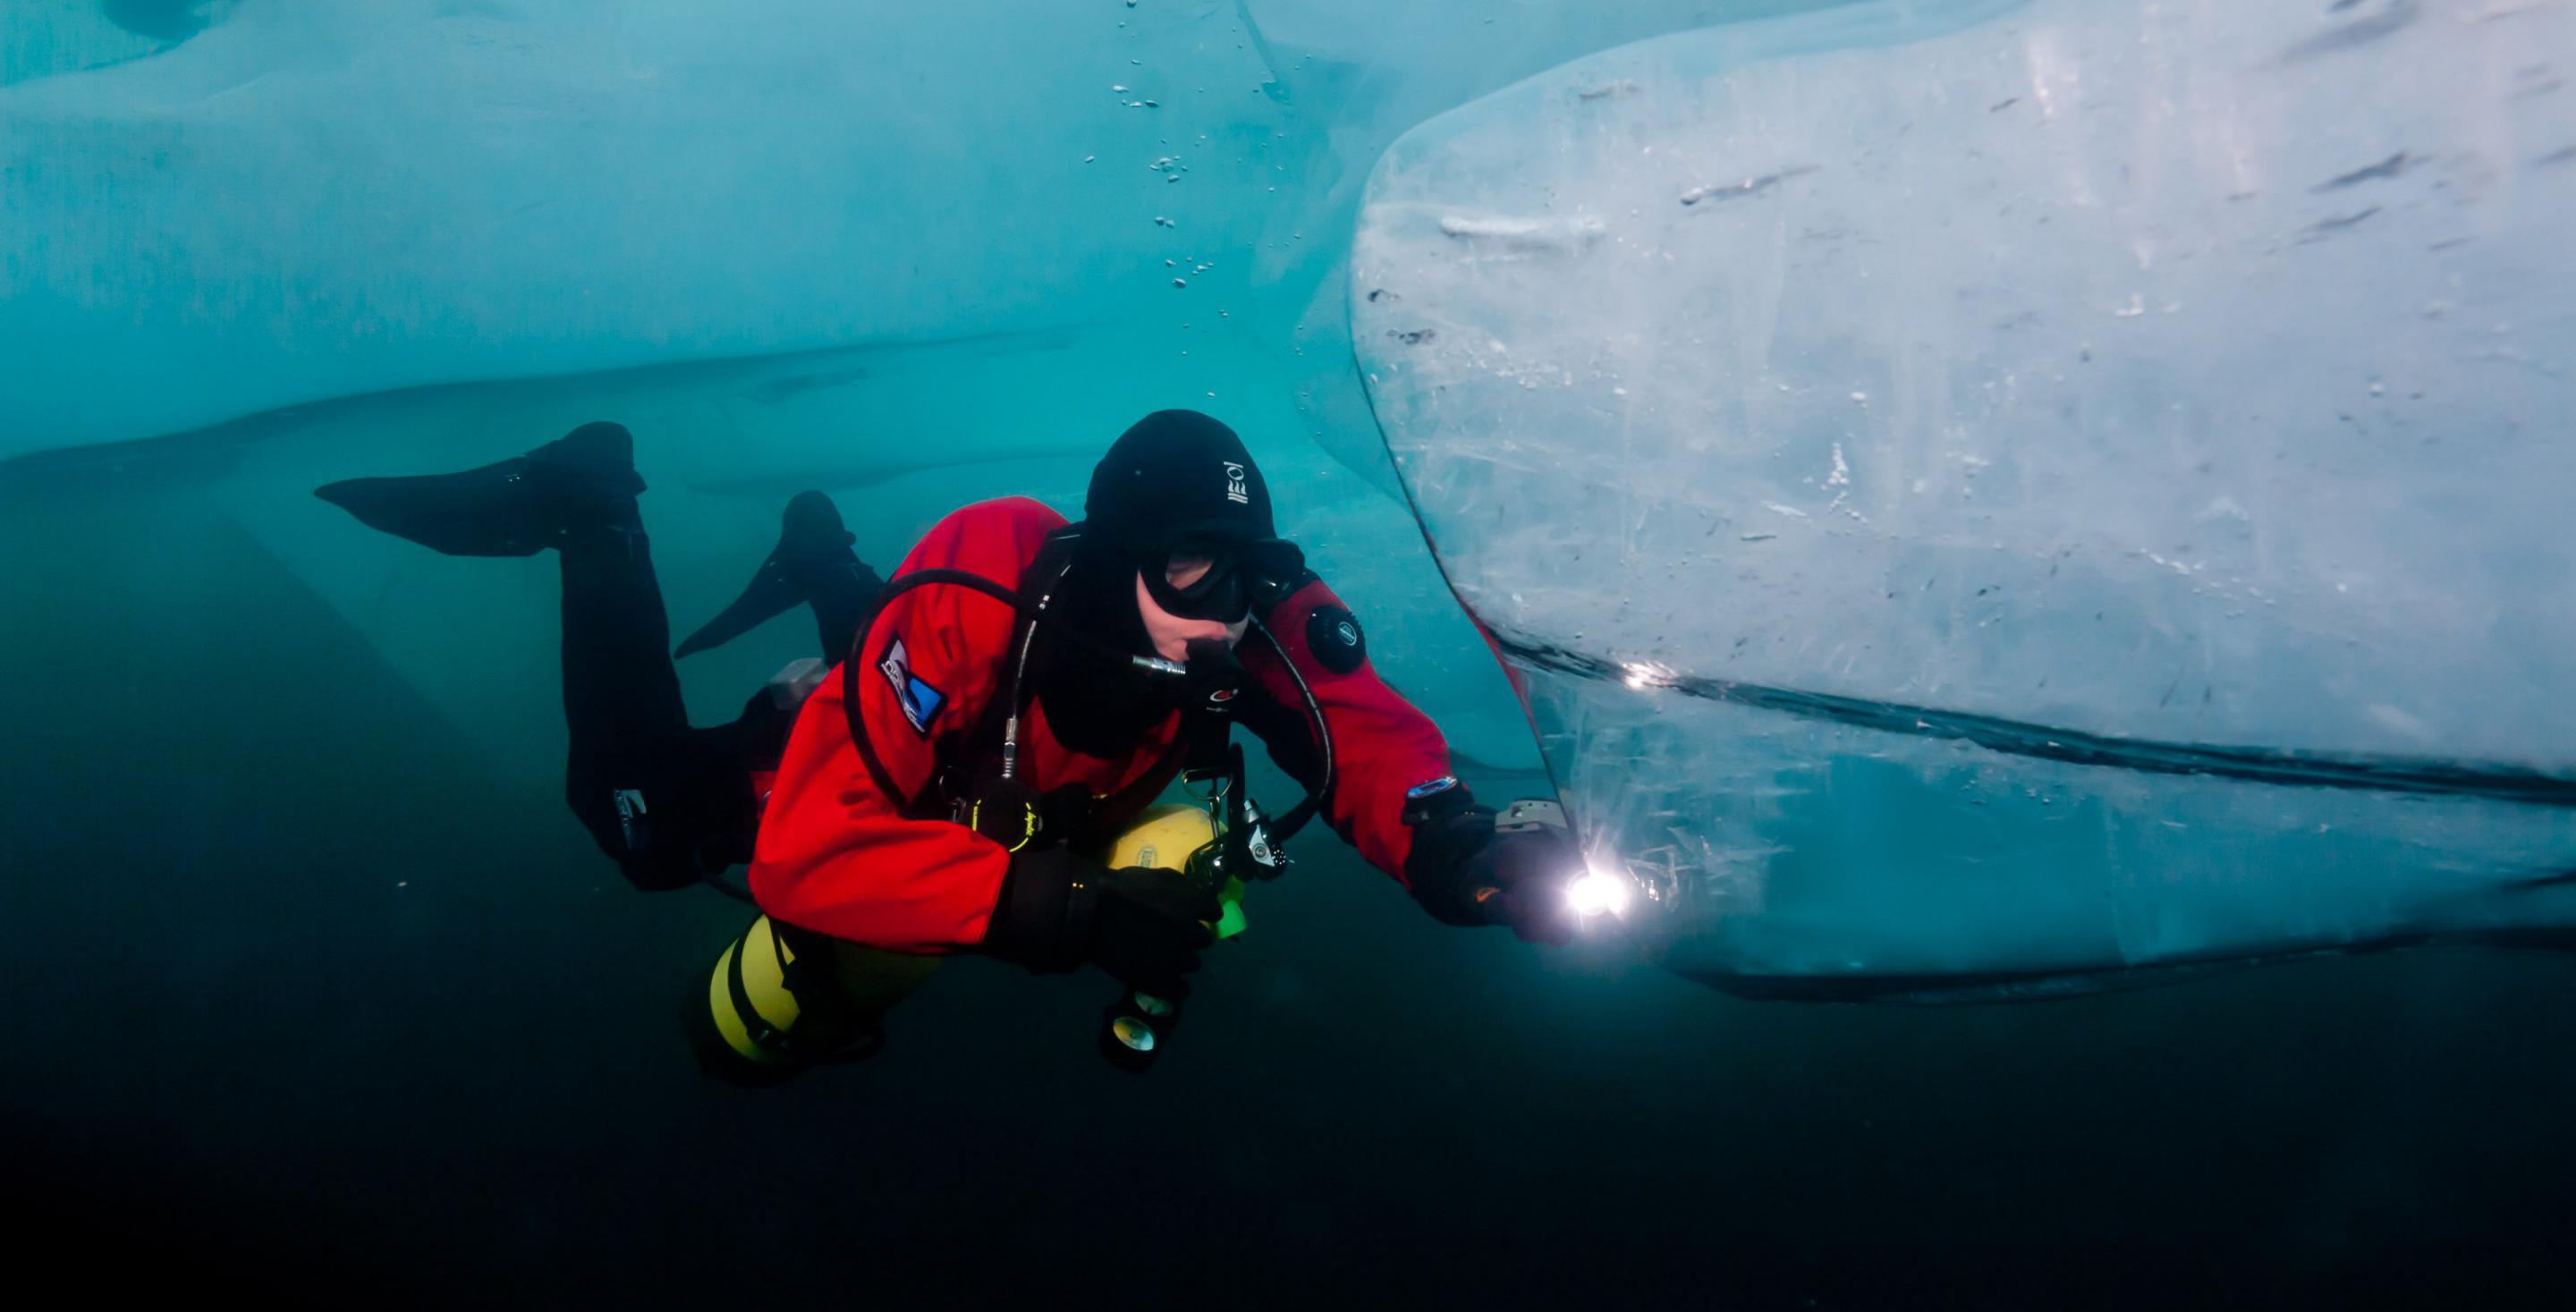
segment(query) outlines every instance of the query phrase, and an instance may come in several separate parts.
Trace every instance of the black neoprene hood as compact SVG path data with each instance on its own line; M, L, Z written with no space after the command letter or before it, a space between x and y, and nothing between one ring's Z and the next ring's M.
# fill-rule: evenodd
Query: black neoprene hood
M1166 546L1194 537L1249 542L1275 538L1271 499L1266 484L1239 437L1225 424L1193 410L1166 410L1149 414L1121 435L1094 470L1085 501L1085 528L1132 550Z

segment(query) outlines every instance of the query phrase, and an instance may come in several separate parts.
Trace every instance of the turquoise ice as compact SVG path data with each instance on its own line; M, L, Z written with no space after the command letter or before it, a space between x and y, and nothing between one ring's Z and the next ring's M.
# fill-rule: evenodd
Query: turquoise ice
M1351 322L1379 421L1463 600L1516 653L1570 804L1599 840L1673 887L1681 905L1675 964L1752 989L1861 994L1965 977L2044 977L2452 936L2548 940L2576 921L2576 544L2565 508L2576 487L2576 269L2565 242L2576 207L2576 9L2555 5L2387 2L2202 6L2051 1L1868 6L1669 36L1572 63L1415 128L1372 178L1353 256Z

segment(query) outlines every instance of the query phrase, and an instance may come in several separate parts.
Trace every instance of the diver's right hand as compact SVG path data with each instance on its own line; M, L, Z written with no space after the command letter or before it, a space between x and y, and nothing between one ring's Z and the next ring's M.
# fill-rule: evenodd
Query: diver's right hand
M1214 940L1210 923L1223 914L1210 891L1190 888L1187 880L1174 871L1140 867L1103 869L1089 958L1130 988L1165 996L1177 991L1172 987L1200 967L1200 951Z
M1221 913L1212 890L1194 889L1176 872L1145 868L1109 868L1057 846L1027 848L1014 854L981 949L1040 971L1066 971L1092 961L1130 987L1153 991L1173 985L1198 967L1198 952L1214 939L1210 925Z

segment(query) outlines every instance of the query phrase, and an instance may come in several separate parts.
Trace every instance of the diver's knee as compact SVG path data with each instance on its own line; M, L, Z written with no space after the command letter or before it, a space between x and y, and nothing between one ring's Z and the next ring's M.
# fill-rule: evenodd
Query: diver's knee
M668 813L668 801L658 801L641 789L576 784L567 787L567 803L601 852L615 862L624 878L638 891L655 892L694 887L703 881L706 871L690 827Z

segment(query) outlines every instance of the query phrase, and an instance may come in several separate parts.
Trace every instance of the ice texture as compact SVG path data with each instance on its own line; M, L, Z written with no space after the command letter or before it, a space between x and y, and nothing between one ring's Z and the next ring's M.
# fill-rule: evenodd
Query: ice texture
M1121 321L1172 295L1156 272L1166 254L1224 258L1241 233L1189 193L1247 184L1259 128L1218 143L1217 126L1246 109L1268 110L1258 60L1190 25L1099 8L980 0L895 7L800 0L744 7L567 0L531 5L422 0L320 5L254 0L165 55L0 88L0 222L11 256L0 270L0 351L13 365L0 390L0 453L155 435L294 403L408 386ZM1135 81L1168 107L1129 110L1107 88ZM1190 167L1186 184L1166 187L1147 162L1176 154ZM1186 246L1149 222L1152 212L1181 215Z
M1646 0L1614 7L1506 0L1377 8L1357 0L907 4L436 0L27 0L0 15L0 495L71 499L166 479L239 525L502 765L544 779L557 752L525 752L520 725L549 726L550 578L424 559L403 544L359 539L309 489L333 478L461 466L512 454L586 419L619 418L636 431L663 576L677 613L721 603L774 532L778 502L803 486L831 491L882 564L960 501L1020 491L1076 513L1087 463L1138 413L1196 404L1239 428L1281 489L1281 522L1373 627L1379 662L1475 761L1527 768L1527 736L1487 653L1422 558L1352 373L1339 287L1365 170L1406 126L1573 55L1727 13L1774 11L1806 0ZM727 713L789 653L766 649L734 668L730 650L683 666L702 715ZM467 606L489 623L457 627L443 616Z
M1252 249L1254 297L1268 328L1290 344L1286 360L1307 437L1391 493L1398 491L1360 386L1348 366L1347 245L1371 164L1399 134L1433 115L1580 54L1667 32L1823 7L1839 0L1623 0L1490 0L1388 4L1380 0L1235 0L1243 30L1272 73L1264 89L1286 112L1290 130L1270 152L1277 192L1263 196L1269 216Z
M2307 5L1965 0L1864 6L1667 36L1576 61L1433 120L1392 146L1371 178L1351 260L1351 333L1384 436L1460 597L1513 655L1577 820L1677 892L1670 960L1735 985L1857 994L1918 981L2068 975L2444 936L2551 937L2576 920L2576 534L2569 533L2576 406L2576 4L2396 0Z
M1089 452L1145 408L1197 403L1240 427L1283 490L1282 523L1369 620L1377 660L1489 776L1513 774L1522 726L1414 548L1369 405L1375 401L1469 600L1518 651L1580 816L1694 893L1675 963L1735 978L1964 977L2566 923L2566 556L2536 525L2565 497L2566 263L2547 239L2576 177L2564 4L2337 2L2257 13L1916 3L1692 32L1563 68L1417 133L1379 177L1358 269L1349 257L1369 162L1421 120L1590 50L1814 4L1792 0L1374 4L1373 0L638 4L618 0L25 0L0 21L0 486L53 501L146 484L243 530L496 758L542 782L556 761L506 725L550 725L551 579L359 539L308 488L333 478L478 463L603 415L636 428L665 582L681 615L722 604L800 486L832 490L882 559L960 499L1023 490L1074 510ZM683 669L701 714L725 714L791 651L748 642ZM1546 518L1484 530L1496 504Z
M200 30L213 15L230 7L230 0L89 0L14 0L0 24L0 86L28 79L104 66L156 53Z
M25 0L0 19L0 454L149 437L295 404L404 387L1046 329L1257 320L1284 341L1309 322L1309 436L1371 474L1384 465L1347 368L1338 281L1362 178L1389 140L1429 115L1583 52L1725 16L1795 7L1813 0L1646 0L1609 6L1529 0L1384 6L1357 0L845 2L373 0L363 5L278 0Z

